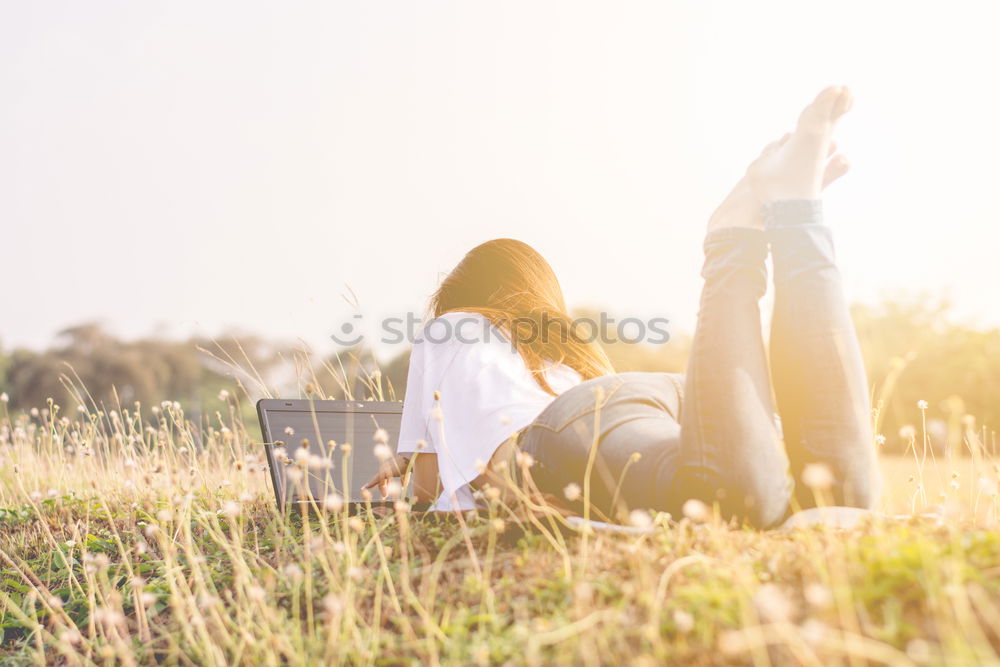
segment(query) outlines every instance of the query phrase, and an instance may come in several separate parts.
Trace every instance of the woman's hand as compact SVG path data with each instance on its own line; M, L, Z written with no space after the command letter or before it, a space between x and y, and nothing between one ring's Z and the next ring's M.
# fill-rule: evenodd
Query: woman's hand
M409 463L409 459L399 454L394 455L394 456L384 460L380 464L379 469L375 476L364 485L362 489L368 489L378 486L383 498L388 494L388 485L391 479L402 476L406 469Z

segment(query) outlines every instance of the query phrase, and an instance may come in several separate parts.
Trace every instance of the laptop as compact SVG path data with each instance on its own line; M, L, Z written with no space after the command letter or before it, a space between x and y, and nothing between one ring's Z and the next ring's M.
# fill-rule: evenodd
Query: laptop
M394 452L398 441L402 411L402 402L293 399L262 399L257 402L257 411L272 483L279 510L284 510L289 504L316 503L321 507L329 496L336 493L348 504L392 505L396 500L382 501L377 487L368 501L362 495L362 486L376 474L380 463L375 453L376 436ZM349 454L341 446L350 443Z

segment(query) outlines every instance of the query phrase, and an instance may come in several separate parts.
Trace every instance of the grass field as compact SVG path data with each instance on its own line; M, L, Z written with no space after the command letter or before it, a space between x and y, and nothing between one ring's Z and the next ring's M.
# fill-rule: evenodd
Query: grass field
M849 531L822 526L764 533L727 526L698 511L686 517L635 515L632 522L651 529L635 536L572 530L555 515L491 501L487 513L447 518L419 516L402 504L386 516L349 516L333 497L323 518L283 517L275 511L254 425L244 429L236 406L209 425L191 426L177 406L166 403L142 419L130 412L10 415L0 405L0 624L3 634L0 661L11 664L451 664L966 664L1000 664L1000 543L996 463L966 434L972 456L941 461L926 457L917 432L915 454L884 459L887 514L935 514L874 520Z

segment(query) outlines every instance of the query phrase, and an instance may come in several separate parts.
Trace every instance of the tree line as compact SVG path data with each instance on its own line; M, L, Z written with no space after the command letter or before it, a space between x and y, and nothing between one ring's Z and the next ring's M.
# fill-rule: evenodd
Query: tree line
M155 337L124 341L93 322L64 329L47 350L0 349L0 391L7 397L7 410L22 411L59 406L61 414L71 416L81 402L98 409L149 407L165 401L179 401L194 420L214 413L235 400L250 419L255 399L265 395L401 399L405 392L409 350L379 361L369 348L355 347L322 357L297 345L244 334L173 341ZM926 427L931 441L941 447L961 448L970 429L974 430L989 449L993 444L993 429L1000 420L1000 328L978 328L954 322L947 301L914 297L883 300L875 305L855 304L852 309L881 430L890 449L904 446L909 426ZM616 342L604 345L617 371L684 372L691 337L676 334L664 345ZM917 405L926 400L926 415Z

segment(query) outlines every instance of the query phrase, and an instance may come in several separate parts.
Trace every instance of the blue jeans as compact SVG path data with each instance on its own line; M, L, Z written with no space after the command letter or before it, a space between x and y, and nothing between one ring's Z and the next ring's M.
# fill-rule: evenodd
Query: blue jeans
M680 514L686 499L717 503L725 517L738 517L762 528L780 523L792 510L816 506L816 491L800 481L805 465L823 463L831 474L828 496L833 504L870 508L876 502L879 487L865 373L834 258L831 229L823 224L820 201L778 201L765 207L765 229L727 228L710 231L705 240L704 285L687 374L625 373L589 380L557 397L521 435L517 444L534 458L531 476L538 489L561 498L566 485L583 483L590 462L590 503L603 514L617 518L623 509L644 508ZM770 365L764 346L758 302L768 286L765 259L770 248L774 266L775 302L770 339Z

